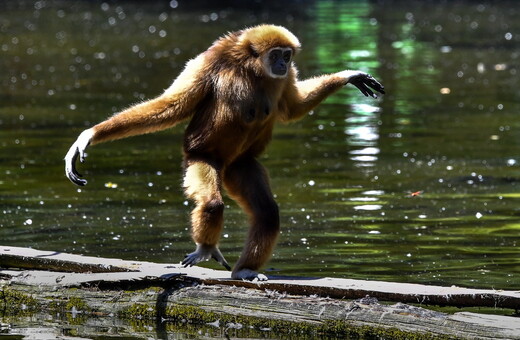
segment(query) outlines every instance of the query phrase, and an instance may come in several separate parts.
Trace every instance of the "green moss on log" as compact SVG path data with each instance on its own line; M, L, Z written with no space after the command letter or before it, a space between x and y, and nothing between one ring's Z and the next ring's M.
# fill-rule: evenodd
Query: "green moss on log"
M297 322L248 316L233 315L209 311L196 307L179 304L166 307L165 314L159 316L167 322L177 324L206 325L217 325L225 331L239 324L244 331L253 330L273 333L280 337L291 337L295 336L314 337L353 338L380 338L400 340L435 340L439 339L446 340L456 338L428 333L417 333L402 331L396 328L375 327L354 325L348 321L340 320L328 320L321 323ZM120 313L120 317L137 320L154 319L158 317L155 306L137 303Z
M154 319L156 316L156 311L154 306L146 304L139 303L135 303L128 308L123 310L119 312L119 316L123 318L136 319L140 320L141 319Z
M57 313L71 313L69 312L87 314L91 312L91 308L88 305L82 298L75 296L71 296L69 297L63 297L63 299L58 300L54 300L49 303L49 308L52 312Z
M78 297L74 296L70 297L69 297L67 302L65 306L66 311L70 311L74 310L79 311L85 313L89 313L91 309L90 308L84 300Z
M34 312L37 306L37 302L31 295L27 294L11 289L8 287L0 287L0 308L4 313L4 314L21 316L24 315L28 315Z

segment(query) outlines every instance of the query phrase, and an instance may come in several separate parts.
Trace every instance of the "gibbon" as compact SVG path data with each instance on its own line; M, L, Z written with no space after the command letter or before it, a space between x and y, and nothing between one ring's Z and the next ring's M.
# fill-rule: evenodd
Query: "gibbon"
M250 218L249 232L241 256L232 271L232 279L267 280L266 276L257 272L271 256L279 231L279 210L271 191L267 172L257 159L271 140L273 127L276 122L289 122L301 118L330 95L347 84L355 85L365 96L377 97L374 92L384 93L384 87L366 72L349 70L299 81L293 59L300 48L299 40L284 27L272 25L261 25L225 35L215 41L207 50L188 62L178 78L158 97L131 107L82 132L66 154L65 161L65 174L72 182L81 186L87 183L76 170L76 160L84 161L86 148L90 145L166 129L191 118L185 131L183 150L184 158L184 174L183 185L186 196L196 204L191 214L192 236L197 249L185 257L181 264L189 267L212 257L230 271L231 269L218 247L223 221L224 204L222 194L223 187L231 198L237 202Z

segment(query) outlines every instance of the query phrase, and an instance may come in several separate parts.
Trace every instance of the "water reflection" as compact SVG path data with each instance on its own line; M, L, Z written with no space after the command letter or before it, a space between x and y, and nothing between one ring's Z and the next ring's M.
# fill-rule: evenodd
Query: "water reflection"
M378 158L380 151L378 147L379 133L379 108L365 103L353 104L352 107L354 114L345 120L346 123L345 134L348 135L347 142L350 147L350 159L354 162L354 166L359 167L373 167Z
M354 206L354 210L372 211L377 210L382 210L380 209L384 206L381 205L371 204L366 204L362 205Z

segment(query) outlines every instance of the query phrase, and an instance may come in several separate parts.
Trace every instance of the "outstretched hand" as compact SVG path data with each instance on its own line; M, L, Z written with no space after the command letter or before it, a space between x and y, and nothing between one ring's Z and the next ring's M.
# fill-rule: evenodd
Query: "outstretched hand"
M82 186L86 185L87 181L81 178L82 176L76 169L76 162L79 157L81 163L83 163L85 159L86 155L85 151L89 144L93 133L91 129L89 129L82 132L78 138L70 148L65 157L65 174L70 181L77 185Z
M374 98L378 98L374 91L384 94L384 86L381 84L374 78L369 74L361 72L357 75L351 76L348 82L355 86L366 96L370 96Z
M373 92L378 92L384 95L384 86L369 74L358 70L346 70L336 73L336 75L342 78L345 82L345 85L349 83L357 87L365 96L369 97L377 98L377 95Z

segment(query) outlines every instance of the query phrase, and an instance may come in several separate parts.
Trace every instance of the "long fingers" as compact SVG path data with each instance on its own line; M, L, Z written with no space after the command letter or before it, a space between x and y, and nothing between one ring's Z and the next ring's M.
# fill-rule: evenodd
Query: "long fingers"
M360 82L353 83L353 85L357 87L362 93L364 95L368 97L369 96L374 98L378 98L377 97L371 89L367 87L365 83Z
M360 75L357 75L351 78L350 83L358 88L363 95L372 97L377 99L377 95L373 92L375 91L383 94L385 93L383 85L370 75L365 73L361 73Z
M87 180L80 178L83 176L76 170L76 163L77 159L80 154L78 148L75 143L71 148L67 154L65 158L65 173L68 179L76 185L83 186L87 184ZM84 155L83 158L84 160Z
M82 186L86 185L87 181L86 180L81 178L82 176L76 169L76 165L75 165L77 158L79 154L76 148L76 151L70 159L65 159L66 163L65 172L70 181L77 185Z
M366 84L373 89L378 92L382 94L385 94L384 88L385 87L374 78L371 76L369 74L366 80Z

